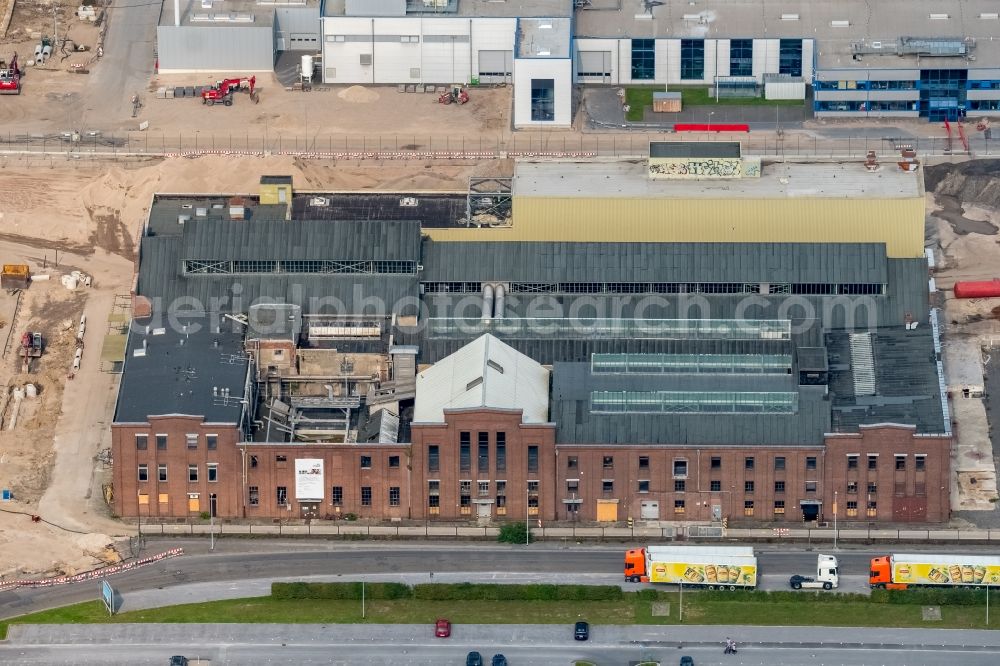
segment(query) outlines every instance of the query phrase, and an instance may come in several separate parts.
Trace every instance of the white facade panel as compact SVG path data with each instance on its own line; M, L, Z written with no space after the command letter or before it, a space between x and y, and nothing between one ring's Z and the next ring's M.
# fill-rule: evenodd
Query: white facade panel
M763 75L769 73L778 73L780 66L779 58L780 52L780 41L776 39L755 39L753 46L753 73L760 83L763 81Z
M664 64L666 77L657 81L659 83L664 83L677 84L681 83L680 75L681 53L681 45L680 40L674 39L658 40L658 42L663 42L665 46L664 55ZM659 53L657 65L659 68Z
M671 47L671 43L677 40L671 40L657 39L655 42L655 77L653 81L646 81L646 83L662 83L671 80L671 68L675 69L679 68L679 57L671 57L670 51Z
M1000 99L1000 90L969 90L967 93L967 99L972 100L993 100Z
M572 123L572 59L561 59L539 58L537 59L516 59L514 67L514 127L569 127ZM552 79L554 83L554 118L550 121L542 121L532 120L532 110L531 91L533 79Z
M423 44L421 51L421 57L422 79L428 83L440 83L444 84L459 83L468 83L472 75L472 65L473 55L471 51L471 44L466 37L465 41L457 40L450 40L446 42L432 42Z
M802 39L802 76L807 82L811 82L813 78L813 72L814 54L815 42L811 39Z
M157 27L157 51L160 73L210 72L239 73L265 72L273 70L275 50L274 30L272 26L247 26L173 25Z
M722 77L730 75L730 40L717 40L717 55L715 75Z
M421 81L422 74L421 63L421 45L417 43L405 43L398 41L380 41L376 40L373 50L374 54L372 69L374 82L378 84L390 84L411 82L416 83Z
M704 76L703 81L707 83L713 83L715 78L718 74L718 52L719 40L705 40L704 45Z
M621 55L621 42L628 40L605 39L584 39L574 41L574 49L577 55L575 66L575 74L577 82L610 83L619 83ZM596 58L600 58L603 66L604 59L607 59L606 77L584 77L580 75L584 70L580 69L581 62L580 58L585 52L591 63L596 63Z

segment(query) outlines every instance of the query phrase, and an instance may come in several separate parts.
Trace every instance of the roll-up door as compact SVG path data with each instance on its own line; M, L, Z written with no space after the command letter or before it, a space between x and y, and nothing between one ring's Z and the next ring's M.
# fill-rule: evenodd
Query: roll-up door
M479 77L480 83L510 83L513 69L513 51L479 50Z
M580 51L578 54L578 60L577 75L580 80L610 82L612 74L611 61L611 51Z

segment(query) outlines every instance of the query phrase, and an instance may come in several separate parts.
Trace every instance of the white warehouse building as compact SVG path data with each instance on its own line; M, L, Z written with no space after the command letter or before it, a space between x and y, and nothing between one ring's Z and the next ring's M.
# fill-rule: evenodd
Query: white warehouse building
M573 64L572 55L572 2L568 0L512 0L497 2L490 0L326 0L322 21L323 82L330 84L397 84L508 83L514 86L513 126L518 127L546 126L569 127L572 121Z

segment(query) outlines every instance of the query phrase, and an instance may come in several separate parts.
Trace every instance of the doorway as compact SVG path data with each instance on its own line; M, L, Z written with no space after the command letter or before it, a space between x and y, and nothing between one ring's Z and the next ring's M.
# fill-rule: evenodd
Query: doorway
M818 502L804 502L799 506L801 506L804 522L814 522L818 520L820 505Z

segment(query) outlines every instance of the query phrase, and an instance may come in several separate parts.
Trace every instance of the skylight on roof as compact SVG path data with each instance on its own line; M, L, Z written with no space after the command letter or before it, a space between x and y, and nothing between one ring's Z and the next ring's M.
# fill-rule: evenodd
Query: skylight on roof
M993 12L991 13L980 13L978 18L985 20L995 20L1000 19L1000 13Z
M930 20L946 20L950 19L950 15L943 13L932 13L928 15Z
M786 13L781 15L781 21L799 21L799 14L795 13Z
M832 20L830 23L831 27L840 28L850 27L850 20Z

